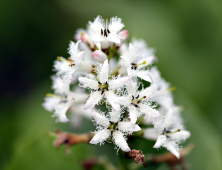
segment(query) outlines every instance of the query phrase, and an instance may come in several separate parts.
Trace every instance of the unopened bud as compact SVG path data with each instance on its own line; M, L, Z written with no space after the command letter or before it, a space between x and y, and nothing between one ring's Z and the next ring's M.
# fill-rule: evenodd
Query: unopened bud
M92 55L93 59L94 59L99 62L102 63L107 59L107 58L106 54L99 50L97 50L93 52Z
M128 38L129 34L127 30L123 30L120 32L120 36L124 38L122 39L125 40Z
M89 35L85 33L81 33L81 41L87 44L88 42L89 44Z

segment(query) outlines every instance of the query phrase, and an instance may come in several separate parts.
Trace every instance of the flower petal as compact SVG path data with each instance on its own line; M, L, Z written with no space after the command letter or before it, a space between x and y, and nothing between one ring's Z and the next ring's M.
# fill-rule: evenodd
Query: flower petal
M159 112L156 110L152 108L147 105L141 103L140 105L139 103L140 110L141 112L146 114L147 115L151 116L152 117L160 117L161 116Z
M102 96L100 92L96 91L96 92L91 93L90 97L87 101L84 107L84 110L91 108L92 108L101 100Z
M120 106L117 102L115 94L110 90L111 91L106 91L105 94L108 101L115 110L118 111L120 110Z
M105 128L109 126L110 125L109 120L108 118L107 118L103 115L94 111L92 111L92 116L95 120L97 124L101 125Z
M148 74L147 75L147 71L137 71L136 74L137 76L146 81L151 82L152 82L152 80Z
M159 136L159 132L158 129L154 128L146 128L143 132L143 137L146 139L153 140L157 140L158 136Z
M120 113L118 111L112 110L112 112L110 112L110 121L115 123L119 121L120 117Z
M92 89L97 90L98 88L98 82L94 80L84 77L79 77L78 79L79 81L83 86L83 87L87 88L85 87L88 87Z
M158 148L162 146L167 140L166 136L164 135L159 135L155 144L153 147L154 148Z
M139 114L136 109L135 109L131 107L129 109L129 116L131 120L132 123L136 123L137 119L137 118Z
M168 149L166 150L168 150L173 154L179 159L180 157L179 149L176 143L170 142L169 141L165 147Z
M109 67L108 63L108 59L107 58L104 62L99 74L99 79L101 83L106 83L104 82L108 81Z
M115 144L123 150L123 151L128 152L131 150L128 145L124 137L123 138L123 134L119 131L116 131L113 133L113 137L115 141Z
M109 129L104 129L100 131L95 134L95 135L89 143L94 144L100 143L100 145L109 137L111 132L110 131Z
M109 83L109 87L110 89L114 89L122 86L127 84L130 80L131 79L128 75L128 77L124 77L113 80L110 80Z
M142 129L136 124L131 123L133 122L119 122L118 125L119 130L121 130L125 132L132 132L139 131Z

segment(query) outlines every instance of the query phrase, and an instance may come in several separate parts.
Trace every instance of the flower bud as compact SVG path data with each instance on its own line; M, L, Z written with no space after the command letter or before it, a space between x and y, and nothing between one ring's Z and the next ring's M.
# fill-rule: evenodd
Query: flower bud
M120 36L123 37L121 39L121 43L122 43L127 39L129 35L127 30L123 30L120 32Z
M87 44L88 42L89 44L89 35L85 33L81 33L81 41Z
M107 58L106 54L99 50L97 50L93 52L92 55L93 59L94 59L99 62L102 63L107 59Z

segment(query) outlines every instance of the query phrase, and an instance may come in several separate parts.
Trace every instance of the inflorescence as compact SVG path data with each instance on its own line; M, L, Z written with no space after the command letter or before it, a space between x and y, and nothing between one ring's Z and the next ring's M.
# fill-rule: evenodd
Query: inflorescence
M180 107L176 106L173 101L171 86L161 76L156 66L152 66L157 60L153 49L149 48L142 39L137 40L133 39L131 43L127 44L128 30L122 30L124 26L121 19L117 17L104 20L101 16L97 16L93 22L89 22L86 30L82 29L78 30L75 36L77 43L70 42L68 50L70 57L66 59L62 57L58 57L54 64L54 69L57 73L52 76L54 94L48 94L43 105L46 110L54 112L53 116L58 117L57 121L64 122L71 120L74 126L79 126L81 117L84 116L92 120L96 126L95 134L92 138L89 143L94 144L102 144L107 140L112 141L117 147L126 152L130 152L131 150L127 143L127 136L135 132L141 131L141 137L150 140L156 140L154 148L159 148L162 146L166 148L178 158L179 158L180 143L190 137L190 133L184 129L183 122L180 116ZM137 123L149 125L149 127L141 129ZM72 113L68 119L66 115L67 110ZM78 83L81 88L73 86Z

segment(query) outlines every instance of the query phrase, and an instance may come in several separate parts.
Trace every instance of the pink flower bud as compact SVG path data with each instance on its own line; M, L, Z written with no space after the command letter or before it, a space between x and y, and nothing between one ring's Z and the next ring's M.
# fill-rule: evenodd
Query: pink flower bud
M120 33L120 34L124 39L122 40L126 40L127 39L129 35L127 30L122 30Z
M94 59L99 62L102 63L107 59L107 58L106 54L99 50L97 50L93 52L92 55L93 59Z
M81 41L87 44L88 42L89 44L89 35L85 33L82 33L81 36Z

